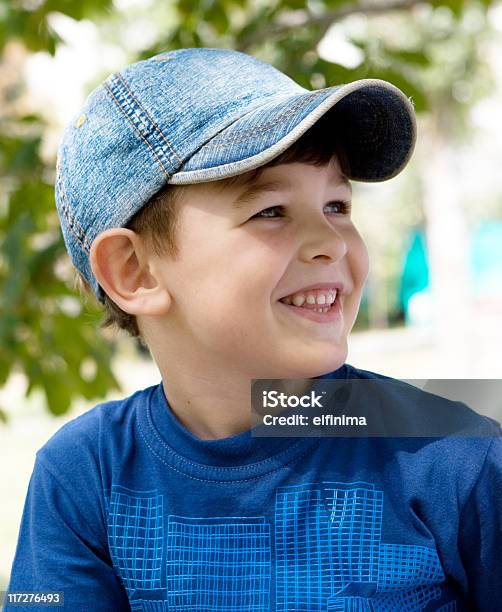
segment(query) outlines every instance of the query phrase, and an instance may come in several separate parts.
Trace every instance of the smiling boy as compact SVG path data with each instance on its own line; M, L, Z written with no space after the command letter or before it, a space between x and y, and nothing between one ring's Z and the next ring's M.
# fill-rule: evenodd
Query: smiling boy
M373 78L309 93L272 67L248 55L224 49L182 49L139 62L110 77L88 98L84 109L65 132L59 152L56 199L66 246L82 279L124 327L138 332L159 368L162 381L121 400L102 403L63 427L38 451L25 505L9 591L61 591L70 610L286 611L349 610L496 610L502 593L502 571L497 555L502 545L502 455L499 426L477 415L478 438L363 438L261 437L251 435L251 379L293 379L289 390L301 395L307 379L392 380L346 364L348 336L356 319L369 266L368 251L351 218L351 180L382 181L402 171L414 149L416 124L411 102L393 85ZM404 383L386 396L385 408L407 412L429 395ZM333 412L343 401L339 396L332 404Z
M111 229L100 234L91 247L91 262L103 289L123 310L136 315L141 322L142 334L160 370L165 394L177 408L176 415L183 425L200 438L222 438L250 428L250 378L309 378L338 368L345 360L347 353L347 337L355 321L368 268L367 250L350 217L351 186L343 176L336 156L321 168L303 163L289 163L267 168L251 182L248 174L241 175L239 183L222 188L221 181L189 185L178 203L180 214L177 229L180 250L178 259L167 263L165 257L141 252L141 238L128 229ZM329 297L338 285L337 298L340 304L340 317L317 324L301 315L305 307L295 313L279 299L286 296L307 293ZM143 254L138 258L130 256L133 250ZM274 206L275 202L287 202L288 206Z

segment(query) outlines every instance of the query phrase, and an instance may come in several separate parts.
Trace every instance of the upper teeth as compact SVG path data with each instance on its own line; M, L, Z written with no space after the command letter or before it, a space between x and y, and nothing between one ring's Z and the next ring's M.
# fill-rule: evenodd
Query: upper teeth
M283 301L288 304L293 304L298 307L306 303L311 305L316 304L322 305L326 304L331 305L335 301L337 293L337 289L326 292L320 291L316 292L317 295L311 292L307 293L297 293L287 297L283 298Z

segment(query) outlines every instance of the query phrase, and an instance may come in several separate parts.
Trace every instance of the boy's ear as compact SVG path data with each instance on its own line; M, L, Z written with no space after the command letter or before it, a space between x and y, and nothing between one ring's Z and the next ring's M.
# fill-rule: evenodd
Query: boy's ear
M166 287L151 273L147 255L142 239L138 234L128 228L113 228L100 233L94 240L91 247L89 258L93 273L107 295L124 311L133 315L143 314L148 315L157 315L166 313L170 304L170 297Z

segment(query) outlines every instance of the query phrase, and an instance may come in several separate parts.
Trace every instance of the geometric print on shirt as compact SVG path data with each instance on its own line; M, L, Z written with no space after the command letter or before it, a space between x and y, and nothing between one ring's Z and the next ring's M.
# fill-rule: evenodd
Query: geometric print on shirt
M170 515L165 517L162 495L157 490L137 491L113 484L109 496L105 494L108 516L108 543L112 560L128 594L132 610L155 612L260 612L268 611L291 612L302 610L330 612L420 612L441 595L441 584L445 578L436 550L429 547L381 542L384 493L368 482L337 482L325 481L276 488L273 527L263 516L245 517L193 517ZM455 612L457 604L453 601L440 607L441 612ZM272 579L275 587L274 607L271 600ZM275 569L272 577L272 557L275 561ZM272 529L274 537L273 550L271 541Z

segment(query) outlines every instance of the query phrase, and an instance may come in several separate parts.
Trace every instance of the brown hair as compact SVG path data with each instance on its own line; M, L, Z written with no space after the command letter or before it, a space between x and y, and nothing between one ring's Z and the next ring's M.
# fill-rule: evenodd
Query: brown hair
M336 124L330 118L330 113L327 113L285 151L269 162L249 172L217 181L223 188L251 184L261 175L265 168L285 163L301 162L318 166L326 165L336 153L342 173L347 177L350 173L350 166L341 141L333 131ZM168 255L174 259L178 253L178 246L176 240L176 228L178 217L178 205L186 186L167 184L154 195L124 226L142 236L147 249L151 249L158 256ZM143 340L135 316L125 312L105 293L104 300L105 317L100 323L101 329L114 326L125 331L133 337ZM94 295L89 284L77 270L76 283L82 295Z

